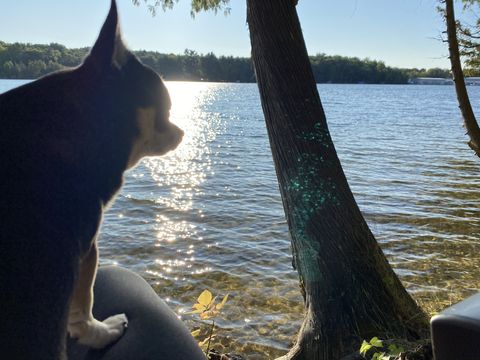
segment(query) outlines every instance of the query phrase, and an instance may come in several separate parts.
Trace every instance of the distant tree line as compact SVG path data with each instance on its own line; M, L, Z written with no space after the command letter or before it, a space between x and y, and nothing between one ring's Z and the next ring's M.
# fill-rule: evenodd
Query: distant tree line
M407 84L409 79L419 77L430 77L451 78L450 71L438 68L426 69L403 69L386 66L385 62L367 59L360 59L356 57L331 56L323 54L318 54L309 58L311 62L315 78L317 83L357 83L380 84Z
M136 55L146 64L150 66L167 80L211 81L218 82L256 82L250 58L226 56L217 56L212 53L202 54L187 49L182 55L166 54L150 51L135 51ZM340 83L403 84L407 83L409 78L418 77L437 77L450 78L450 71L437 68L431 69L402 69L389 67L380 61L353 57L331 56L322 54L309 57L317 83ZM0 78L7 79L34 79L53 71L78 65L88 53L89 48L83 48L69 49L62 45L54 43L47 45L16 43L11 44L0 41Z

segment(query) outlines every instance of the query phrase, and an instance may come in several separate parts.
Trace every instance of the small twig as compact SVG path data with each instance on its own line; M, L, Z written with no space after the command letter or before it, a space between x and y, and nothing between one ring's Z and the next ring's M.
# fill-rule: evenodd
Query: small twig
M210 348L210 343L212 338L215 325L215 321L213 319L212 321L212 325L208 341L206 352L207 357L208 359L208 355Z

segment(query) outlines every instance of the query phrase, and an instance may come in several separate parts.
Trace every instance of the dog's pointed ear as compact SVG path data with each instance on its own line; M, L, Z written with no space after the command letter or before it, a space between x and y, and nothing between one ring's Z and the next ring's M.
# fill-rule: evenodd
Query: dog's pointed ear
M85 61L85 64L91 65L101 69L109 68L113 66L121 67L125 64L129 55L129 52L123 42L121 36L116 1L112 0L110 10L108 15L98 37L98 38Z

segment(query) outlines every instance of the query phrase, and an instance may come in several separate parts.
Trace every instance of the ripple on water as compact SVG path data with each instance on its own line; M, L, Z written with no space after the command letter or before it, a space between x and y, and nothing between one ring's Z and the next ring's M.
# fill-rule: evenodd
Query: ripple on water
M141 273L155 289L192 328L201 326L195 318L185 314L204 287L216 294L230 293L230 299L218 324L221 329L215 347L244 354L250 359L271 359L286 352L301 324L303 309L296 273L292 270L289 239L256 86L252 84L170 83L168 85L173 103L171 119L185 130L185 138L177 150L161 158L148 158L127 174L124 187L111 208L105 215L100 241L102 263L122 265ZM468 149L452 86L423 86L320 85L319 89L334 141L354 194L370 226L395 269L408 289L430 311L437 310L478 290L480 276L479 210L480 206L480 162ZM480 103L480 87L469 88L473 105ZM1 80L0 92L20 83Z
M228 349L247 355L249 359L269 359L282 354L289 348L301 323L303 308L296 275L291 266L290 245L256 88L252 85L169 83L173 101L172 120L185 129L187 135L178 150L161 159L148 159L128 174L124 189L105 219L101 243L103 257L143 273L161 296L169 299L170 303L191 328L200 327L198 321L185 313L203 289L207 288L216 294L230 293L229 303L225 308L224 318L217 321L221 331L215 347ZM453 95L449 87L321 85L320 89L331 132L351 187L368 222L395 269L408 289L431 312L474 292L479 286L480 245L476 241L480 232L478 219L480 198L479 162L468 150ZM479 90L474 88L473 99L480 97Z

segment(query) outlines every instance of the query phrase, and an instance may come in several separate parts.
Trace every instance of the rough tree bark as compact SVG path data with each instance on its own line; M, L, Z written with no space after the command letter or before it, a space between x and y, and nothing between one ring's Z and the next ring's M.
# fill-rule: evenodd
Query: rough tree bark
M249 25L253 60L271 147L286 215L292 239L294 266L298 271L305 303L306 315L295 345L282 359L334 360L358 350L362 338L368 339L373 336L393 338L414 338L427 337L429 320L406 291L388 263L367 225L352 195L331 139L311 68L295 7L295 0L247 0L247 21Z
M454 80L457 98L464 122L465 127L470 138L468 144L478 157L480 157L480 129L477 122L471 105L466 87L461 62L457 34L457 29L455 17L453 0L444 0L445 6L445 10L444 14L447 30L447 34L451 68Z

